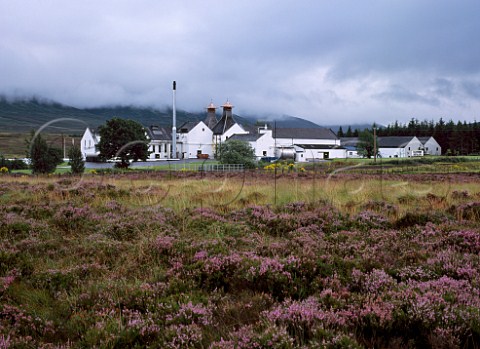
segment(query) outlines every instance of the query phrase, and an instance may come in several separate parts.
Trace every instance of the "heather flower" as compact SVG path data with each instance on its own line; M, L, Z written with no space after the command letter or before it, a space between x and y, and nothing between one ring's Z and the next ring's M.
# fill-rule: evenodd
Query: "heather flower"
M403 281L413 280L422 281L428 280L434 277L435 274L431 271L422 266L407 266L405 267L400 269L397 274L399 278Z
M3 333L0 337L0 349L6 349L10 348L11 343L10 336L10 335L5 336Z
M206 307L202 304L193 304L191 301L185 304L181 304L178 310L175 314L166 316L167 323L176 323L191 324L195 323L204 326L212 324L212 312L210 308Z
M348 319L352 314L351 312L344 310L323 309L322 305L315 297L310 297L303 301L296 301L288 300L268 311L263 312L262 314L267 321L293 326L302 332L307 330L310 331L318 322L326 326L343 326L347 323Z
M110 200L112 201L108 201L105 205L105 208L112 211L120 211L122 208L121 204L114 200Z
M358 228L366 230L371 229L375 229L388 227L390 225L388 219L378 213L366 210L361 212L357 215L355 220L355 224Z
M124 309L122 312L126 330L134 330L138 332L142 337L147 337L154 336L158 335L161 331L161 327L157 324L156 324L152 314L149 312L141 313L140 311L128 309Z
M80 207L75 207L71 205L66 205L68 206L61 207L55 214L53 218L53 222L60 228L68 232L81 232L91 224L92 219L94 219L94 216L91 210L88 206Z
M251 326L244 326L230 334L230 340L224 340L223 337L220 341L212 343L208 349L247 349L262 348L255 340L255 334Z
M204 267L205 272L212 274L218 272L228 272L230 269L233 273L233 270L238 269L243 259L241 255L237 253L234 253L227 256L218 255L210 257L204 261Z
M194 256L194 260L197 261L204 260L206 259L208 255L207 251L203 250L199 251L197 251Z
M12 276L0 277L0 296L4 293L15 280L15 276L14 276L10 275Z
M469 253L473 253L477 254L480 253L480 232L471 230L467 230L465 231L455 231L448 233L448 237L453 240L452 241L455 245L455 247Z
M359 323L364 323L366 322L368 326L372 326L385 327L393 318L393 312L397 305L391 301L385 301L380 298L375 298L375 299L368 297L362 304L357 307L353 306L349 307L353 314L352 318L358 317Z
M167 334L171 339L166 344L166 348L172 349L193 348L201 347L200 343L203 337L201 329L198 325L194 324L186 325L182 324L167 326Z
M160 236L155 240L154 245L159 252L167 251L171 249L172 248L175 241L175 238L171 236Z
M383 270L373 269L370 273L366 274L365 278L363 282L362 287L365 291L374 294L376 294L389 289L396 285L396 281L389 275Z
M198 208L194 210L193 209L193 214L191 218L191 219L196 221L213 222L221 222L226 223L227 221L225 218L212 209L210 208Z
M304 211L306 208L306 203L304 202L292 202L294 203L289 203L284 206L285 211L293 213L298 213Z
M184 269L184 265L182 260L179 258L172 258L174 259L170 259L171 267L167 272L167 275L170 276L180 277L183 276Z

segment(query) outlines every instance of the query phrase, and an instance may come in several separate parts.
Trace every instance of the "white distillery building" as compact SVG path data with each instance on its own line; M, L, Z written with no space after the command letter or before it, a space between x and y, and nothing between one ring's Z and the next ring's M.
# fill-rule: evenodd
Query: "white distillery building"
M435 137L417 137L420 142L421 142L423 146L423 150L425 155L441 155L442 151L440 144L433 138Z
M357 149L359 141L359 137L343 137L339 139L342 146L345 150L345 158L362 158L362 156L358 154L358 149Z
M345 158L345 151L341 146L340 141L334 132L330 129L318 127L319 128L278 128L273 131L273 137L275 141L275 146L278 155L282 152L294 152L294 159L298 162L305 162L335 158Z
M345 150L340 145L340 141L336 136L334 132L329 129L317 127L318 128L277 128L272 130L266 125L253 130L251 133L233 135L228 139L245 141L249 143L255 151L255 155L259 159L263 157L276 157L282 159L288 159L300 162L304 162L335 158L341 158L345 157Z
M100 140L100 137L96 131L87 127L82 137L80 146L81 150L84 160L90 160L98 157L99 153L97 145Z
M145 128L151 153L148 160L165 160L173 157L178 159L207 158L215 158L216 146L229 140L241 140L249 143L255 151L255 155L259 159L263 157L276 157L290 159L300 162L305 162L337 158L356 158L361 157L357 150L359 138L345 138L339 139L332 130L320 127L312 128L280 128L272 129L267 125L256 127L241 125L236 121L232 111L234 106L228 101L222 105L222 117L218 120L216 116L216 106L211 102L206 109L207 114L205 120L185 123L177 127L177 154L172 156L172 133L170 127L152 126ZM382 158L400 158L425 155L441 155L441 147L433 137L423 137L406 136L402 137L378 137L377 147ZM96 131L87 127L82 138L81 145L82 153L87 160L96 157L99 153L97 147L100 137Z
M229 140L238 140L248 142L255 151L255 155L257 158L268 157L275 157L275 141L273 138L271 129L268 129L267 124L265 126L257 129L257 132L245 134L236 134L230 137Z
M187 122L178 127L176 136L177 146L177 154L172 154L172 132L170 128L166 127L153 125L145 128L146 137L149 141L149 150L151 153L147 160L164 160L174 158L178 159L189 158L213 158L215 153L215 148L217 144L224 142L230 137L236 134L245 134L250 133L244 127L236 122L232 113L233 105L227 101L223 106L223 114L221 119L217 121L216 114L216 107L212 102L207 108L207 115L205 120L196 122ZM100 137L93 129L87 128L82 138L81 149L84 159L93 161L99 156L98 145Z
M394 136L392 137L378 137L378 143L379 155L383 158L403 158L415 156L419 156L423 155L423 145L416 136Z
M377 144L379 156L383 158L402 158L427 155L441 155L441 148L437 141L432 137L399 136L390 136L386 137L377 137ZM345 149L347 158L361 158L362 156L358 154L358 145L360 141L358 137L346 137L341 139L341 144Z
M183 144L180 151L181 155L180 158L190 159L193 158L213 158L214 154L212 139L213 139L213 131L202 121L198 122L187 122L180 126L177 131L177 144Z
M212 129L213 133L213 144L214 150L220 144L224 142L228 139L234 135L247 134L250 132L243 126L236 122L233 116L233 105L228 101L222 106L223 110L223 113L221 118Z
M149 142L149 148L150 154L148 160L154 161L155 160L167 159L171 157L172 145L172 134L171 129L164 127L156 126L152 125L152 126L145 128L147 138ZM182 147L182 143L177 143L177 151Z

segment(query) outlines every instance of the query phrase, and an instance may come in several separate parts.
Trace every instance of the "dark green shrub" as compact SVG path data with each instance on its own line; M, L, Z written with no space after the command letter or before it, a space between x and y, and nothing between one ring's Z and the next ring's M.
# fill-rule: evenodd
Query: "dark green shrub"
M80 148L78 146L74 146L72 147L71 147L68 153L69 160L69 164L71 167L71 173L74 174L81 174L84 172L85 168L85 162L82 155Z
M49 146L45 140L38 134L30 141L29 146L29 157L31 161L31 166L33 174L43 174L50 173L54 172L56 168L62 161L62 154L60 149Z

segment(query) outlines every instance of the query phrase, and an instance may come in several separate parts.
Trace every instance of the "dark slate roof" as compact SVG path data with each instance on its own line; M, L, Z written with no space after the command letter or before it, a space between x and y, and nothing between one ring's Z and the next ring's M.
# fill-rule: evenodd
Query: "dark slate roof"
M260 133L258 131L259 127L254 125L250 125L246 124L247 125L242 125L242 128L246 131L252 134L256 134Z
M89 128L90 131L92 135L92 137L94 141L95 142L99 142L100 136L100 135L97 130Z
M378 148L397 148L406 146L415 136L390 136L388 137L378 137ZM340 139L342 146L347 147L357 147L361 140L357 137L344 137ZM423 143L427 141L431 137L420 137L419 140ZM423 138L426 141L422 141Z
M164 127L156 126L151 126L147 128L146 129L149 138L152 140L172 140L172 134L171 129L169 129Z
M215 114L213 113L207 113L207 116L204 122L210 129L213 129L217 123L218 121Z
M342 147L337 145L325 144L296 144L294 145L304 149L345 149Z
M235 134L231 136L228 140L239 140L248 142L252 142L258 140L264 134L260 134L256 133L258 134Z
M236 122L233 117L233 116L224 115L213 128L212 130L215 135L220 135L222 134L233 126Z
M177 130L178 133L186 133L190 132L193 128L199 124L199 122L193 121L189 121L191 122L186 122L180 126Z
M378 140L378 147L381 148L397 148L404 147L415 137L413 136L392 136L390 137L379 137Z
M423 144L424 144L431 138L432 138L431 136L428 136L424 137L417 137L418 140Z
M332 130L325 128L278 128L273 130L273 138L287 138L308 139L337 139L336 135Z

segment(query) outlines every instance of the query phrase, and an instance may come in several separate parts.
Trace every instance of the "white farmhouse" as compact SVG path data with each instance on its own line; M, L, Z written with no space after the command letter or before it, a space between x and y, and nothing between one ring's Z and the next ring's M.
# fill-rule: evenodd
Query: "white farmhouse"
M151 152L147 160L154 161L154 160L167 159L171 157L172 134L170 129L165 127L155 126L154 125L145 129L147 138L149 142L149 151ZM177 150L181 148L182 144L178 142Z
M330 129L322 128L278 128L274 130L269 130L266 124L266 126L247 134L237 134L230 137L229 139L243 140L249 143L254 149L257 158L266 157L274 157L294 160L300 162L312 161L316 160L334 158L341 158L345 157L345 150L340 145L340 141Z
M192 158L213 158L214 153L212 140L213 138L213 131L202 121L198 122L186 122L178 128L178 142L182 143L183 145L181 152L181 158L191 159Z
M359 138L357 137L344 137L340 139L341 146L345 149L345 158L359 158L363 157L358 153L358 148Z
M319 160L323 160L335 158L346 158L346 149L338 145L318 144L295 144L294 147L296 155L294 159L298 162L306 162Z
M441 147L439 143L432 137L418 137L419 141L421 142L423 146L423 150L425 155L441 155Z
M378 137L378 146L380 157L385 158L404 158L408 157L417 156L417 154L422 154L423 145L416 136L398 136L394 137Z
M100 140L100 136L96 133L94 129L91 129L87 127L81 140L81 147L80 145L82 155L85 160L92 159L98 157L99 153L97 145Z
M212 102L206 107L207 115L204 121L194 122L186 122L178 128L177 140L183 144L181 154L181 158L191 159L192 158L213 158L215 152L213 139L214 137L213 128L217 125L218 121L216 117L216 107Z
M249 143L251 147L255 150L255 155L258 159L264 157L275 157L275 150L274 148L275 142L272 135L272 131L265 126L264 128L259 128L257 133L241 134L237 134L230 137L229 140L239 140L244 141Z
M441 155L441 148L440 146L433 137L398 136L390 136L386 137L377 137L377 146L380 157L387 158L401 158L426 155ZM358 154L358 145L360 141L358 137L346 137L341 139L341 144L345 149L347 158L358 158L362 156Z
M288 152L292 150L295 154L294 159L299 162L313 161L322 159L337 158L345 158L345 150L340 146L340 141L331 129L323 128L278 128L272 132L275 140L275 147L277 150L277 154Z

